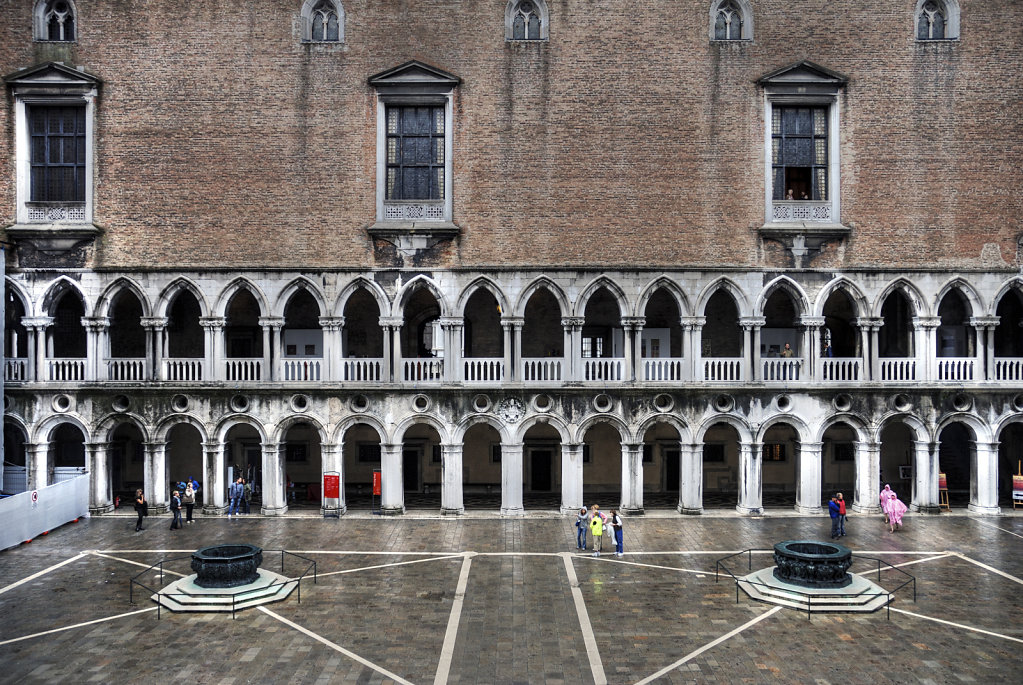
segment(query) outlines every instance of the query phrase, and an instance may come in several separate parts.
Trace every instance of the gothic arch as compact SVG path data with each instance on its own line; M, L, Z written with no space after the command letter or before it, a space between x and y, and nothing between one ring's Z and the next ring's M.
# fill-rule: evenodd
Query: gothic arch
M1016 276L1003 283L989 304L989 309L982 313L992 316L996 315L997 310L1002 300L1009 292L1014 290L1018 292L1023 296L1023 276ZM982 312L978 312L974 315L980 315Z
M663 289L671 294L679 310L680 316L690 316L690 304L684 292L677 282L663 274L647 284L642 290L637 300L633 315L642 317L650 298L659 290Z
M549 39L549 11L545 0L509 0L506 6L505 15L506 40L534 40L545 41ZM537 17L539 20L539 34L538 38L515 38L514 33L514 26L519 7L524 2L530 2L535 9Z
M856 316L866 316L869 311L870 305L862 291L858 286L845 276L838 276L824 286L819 292L812 311L814 316L823 316L824 307L832 294L838 291L844 291L854 306Z
M215 304L214 313L215 316L226 316L227 307L234 296L243 289L248 291L256 300L260 310L261 316L269 316L269 308L267 298L263 290L250 280L244 277L240 277L235 279L223 288Z
M971 308L971 315L975 317L981 315L986 309L981 296L973 286L962 278L957 276L946 282L939 290L932 303L932 309L936 314L939 310L940 305L946 294L953 290L958 290L969 303Z
M79 298L83 305L84 317L92 316L93 309L90 302L86 296L80 285L68 277L62 275L53 281L47 288L41 302L40 309L40 315L49 316L53 306L65 293L72 292Z
M159 297L156 304L155 311L157 316L165 317L168 316L168 309L177 297L183 291L187 291L195 298L199 306L201 316L208 316L210 309L203 292L194 282L185 277L180 277L172 282L164 288Z
M804 291L797 283L787 276L779 276L766 284L759 294L754 305L754 311L756 315L763 315L764 308L772 295L778 290L783 290L791 297L797 309L797 316L805 316L811 311L809 300Z
M898 290L906 297L914 311L916 316L925 316L929 314L924 305L924 300L919 289L905 278L898 278L887 285L880 293L872 305L871 316L876 317L880 317L882 308L885 301L889 295Z
M694 312L698 316L704 315L707 304L711 298L719 289L723 289L733 300L740 318L750 315L750 304L745 294L733 280L723 276L714 280L703 289L697 299Z
M316 302L320 312L320 316L327 316L329 311L326 300L321 290L312 280L305 276L300 276L290 282L280 291L270 315L275 316L283 317L286 308L291 298L300 291L304 290L310 294Z
M739 40L753 40L754 18L751 5L748 0L731 0L731 3L739 13L741 21ZM717 36L716 28L719 10L724 5L729 4L729 0L712 0L709 9L709 36L710 40L725 40Z
M31 299L28 294L20 283L12 279L8 275L5 279L6 288L21 304L26 317L33 316L32 304Z
M628 299L621 287L607 276L602 275L597 277L584 287L576 301L574 316L583 317L589 299L602 288L607 290L616 301L619 312L619 317L627 316L631 310Z
M325 4L336 13L338 33L337 39L313 38L313 27L315 19L314 13L318 8L323 0L304 0L301 10L302 26L302 40L308 42L314 41L319 42L334 42L343 43L345 39L345 12L341 0L326 0Z
M142 316L147 317L152 316L152 308L148 297L141 287L134 281L128 277L122 276L113 281L103 292L98 299L95 309L97 316L109 316L111 304L121 292L126 290L134 295L138 300L142 308Z
M392 307L391 303L382 287L374 281L360 276L345 285L336 299L333 308L328 315L335 316L343 316L345 307L351 296L360 289L366 290L376 302L381 316L387 316Z
M440 316L445 317L449 316L450 307L437 284L434 280L424 275L420 274L408 281L396 294L391 316L402 317L407 303L411 296L420 289L426 289L436 300L440 309Z
M499 286L493 280L486 276L479 276L471 282L463 289L456 302L454 316L464 316L465 307L471 297L479 290L485 290L493 295L497 302L503 314L507 314L509 305L507 298Z
M563 290L550 279L545 276L541 276L528 284L521 292L515 305L514 312L515 316L519 317L523 317L525 312L525 308L531 297L540 289L546 289L555 299L558 303L562 317L568 316L571 310L571 306Z

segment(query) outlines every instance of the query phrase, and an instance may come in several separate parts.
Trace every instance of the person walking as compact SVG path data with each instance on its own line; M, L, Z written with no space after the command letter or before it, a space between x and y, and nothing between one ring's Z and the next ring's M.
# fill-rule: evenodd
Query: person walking
M242 479L242 501L244 510L244 514L248 515L250 512L250 501L252 494L252 489L250 483L244 479Z
M609 521L613 532L616 549L616 557L624 557L623 540L623 526L621 517L615 508L610 511Z
M908 508L887 485L885 491L888 495L888 501L887 510L890 532L894 532L902 529L902 518Z
M839 492L837 495L837 500L839 507L839 537L846 536L845 526L847 519L846 503L843 497L843 493Z
M833 495L830 500L828 506L831 519L831 539L835 539L838 537L840 508L835 495Z
M181 498L178 490L174 490L172 494L171 500L169 505L173 516L172 522L170 526L170 530L173 530L182 528L181 509Z
M228 512L228 517L231 517L233 514L240 513L240 501L244 492L242 484L242 479L240 476L235 482L230 485L229 492L230 506Z
M890 503L890 499L889 495L893 496L896 494L891 489L889 484L885 484L884 488L881 491L879 496L881 509L884 516L884 520L885 524L889 524L890 518L888 508Z
M143 518L148 515L148 507L142 490L137 488L135 495L134 508L138 516L135 531L137 532L145 530L142 526Z
M581 507L577 515L576 525L577 529L577 550L586 550L587 517L587 510L585 507Z
M596 505L594 505L594 510L590 518L589 524L593 542L593 556L599 557L602 545L602 538L604 522L603 516L596 510Z
M192 483L189 479L182 496L182 502L186 509L186 518L185 522L189 524L194 523L193 516L193 511L195 504L195 491Z

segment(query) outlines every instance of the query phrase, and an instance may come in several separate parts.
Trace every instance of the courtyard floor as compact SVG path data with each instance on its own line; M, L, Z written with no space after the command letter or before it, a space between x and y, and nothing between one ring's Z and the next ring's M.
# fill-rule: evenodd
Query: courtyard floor
M907 515L904 530L890 534L879 516L851 516L845 544L857 555L882 559L917 578L917 600L907 588L899 591L889 613L812 615L739 597L730 579L715 580L715 561L739 550L768 548L787 539L828 539L830 519L779 513L751 519L723 511L690 518L662 511L626 519L626 557L616 559L607 543L600 559L575 550L574 519L536 512L515 520L485 514L450 519L419 512L391 518L358 511L339 520L309 514L280 517L203 517L181 530L169 531L169 517L150 517L143 532L134 533L134 517L120 514L80 520L0 554L0 682L7 683L550 683L809 683L847 685L862 683L1004 683L1018 677L1023 657L1023 518L1010 510L1003 516ZM284 549L317 561L317 582L308 579L285 601L229 615L160 613L145 593L129 605L129 579L160 560L223 542L249 542L270 550ZM887 590L898 584L896 571L870 577ZM773 565L769 553L752 554L753 570ZM279 571L279 556L266 552L264 567ZM150 570L139 579L151 585L162 581Z

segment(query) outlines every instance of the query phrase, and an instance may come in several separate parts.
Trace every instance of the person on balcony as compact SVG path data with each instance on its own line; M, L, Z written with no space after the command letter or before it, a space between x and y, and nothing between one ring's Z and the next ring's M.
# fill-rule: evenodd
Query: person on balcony
M784 348L781 353L781 357L786 358L794 358L794 352L791 348L789 343L785 343Z

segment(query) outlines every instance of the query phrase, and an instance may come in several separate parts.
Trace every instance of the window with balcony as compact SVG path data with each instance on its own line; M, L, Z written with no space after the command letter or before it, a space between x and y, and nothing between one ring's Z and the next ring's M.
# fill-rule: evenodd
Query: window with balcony
M527 41L544 41L548 39L548 12L546 4L543 0L509 0L506 10L506 40Z
M72 42L76 40L76 9L73 3L68 0L41 0L36 4L34 20L34 28L35 40L40 41L63 42Z
M930 41L956 39L959 37L959 8L956 0L918 0L915 14L916 36L917 41Z

